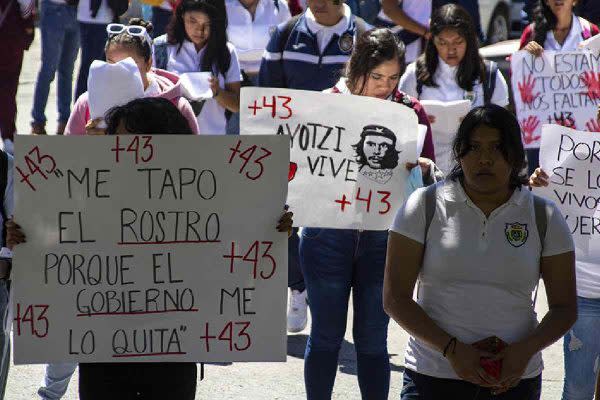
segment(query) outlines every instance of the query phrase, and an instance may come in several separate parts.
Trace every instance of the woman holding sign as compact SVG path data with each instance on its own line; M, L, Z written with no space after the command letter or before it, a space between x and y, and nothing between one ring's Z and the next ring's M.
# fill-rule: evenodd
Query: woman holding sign
M383 400L388 398L390 375L389 355L387 349L387 329L389 319L382 308L383 272L387 241L387 231L370 231L342 229L303 228L300 240L300 250L301 264L311 306L312 324L305 355L305 382L308 400L331 399L336 373L339 350L345 334L349 297L352 290L354 310L353 331L357 355L358 378L362 399ZM345 76L328 93L368 96L392 101L413 109L428 132L422 155L433 159L433 148L427 115L416 100L396 89L404 67L404 46L389 29L377 29L360 34L346 67ZM357 145L357 153L366 155L369 146L367 138L385 147L387 141L393 142L395 138L389 129L375 125L364 126L362 145ZM385 164L386 156L377 156L373 154L367 159L377 159L373 163ZM421 159L425 169L429 170L429 160Z
M526 27L521 37L520 48L536 56L541 56L544 50L559 51L577 51L579 43L598 34L599 28L585 19L575 15L573 9L578 0L540 0L533 14L533 23ZM531 174L539 165L539 148L527 149L528 167ZM522 98L525 92L532 96L534 82L527 82L519 83ZM524 126L522 130L526 131L528 127Z
M114 64L131 57L137 66L142 80L144 97L159 97L167 99L175 104L188 121L189 127L195 133L199 133L198 125L192 109L188 101L180 95L181 91L178 77L166 71L152 68L152 40L149 35L152 31L152 24L137 18L130 19L129 25L113 24L108 25L107 30L108 38L105 47L106 60L110 64ZM65 134L70 135L97 134L104 134L104 129L98 128L100 120L90 120L89 93L87 92L79 97L74 105L65 130Z
M241 84L241 74L237 54L233 45L227 41L227 18L224 6L220 8L217 3L206 0L183 0L179 4L173 16L166 35L155 39L155 66L178 74L204 72L212 74L209 78L203 78L210 89L212 98L194 99L193 104L202 134L225 134L227 123L232 114L239 111L239 100Z
M592 400L595 392L600 396L600 382L598 366L600 362L600 342L597 337L600 330L600 284L599 265L582 261L577 257L576 266L578 315L577 320L569 332L563 339L564 361L565 374L562 400ZM537 168L530 178L530 185L534 187L549 186L549 176L543 169ZM600 122L600 108L596 119Z
M506 107L509 103L507 84L494 62L484 62L480 56L477 36L471 16L461 7L453 4L448 4L433 11L430 27L432 39L428 41L424 54L419 57L415 63L409 65L399 84L400 90L423 101L437 101L443 105L452 102L467 101L467 109L491 103ZM433 137L436 153L436 162L445 173L449 172L453 165L451 145L455 132L445 132L447 126L436 126L436 116L429 112L433 130ZM459 123L457 119L455 123L457 128ZM449 113L458 112L450 109Z
M389 315L411 334L407 347L402 400L458 399L495 398L502 400L534 400L540 398L542 365L541 350L558 340L575 322L576 311L574 243L563 216L554 204L534 195L522 185L528 181L521 173L525 160L518 122L512 113L494 104L471 110L461 124L452 147L457 163L447 180L413 193L398 212L390 232L384 282L384 306ZM541 276L544 281L550 310L538 325L532 297ZM416 299L412 296L418 280Z
M173 363L159 362L148 362L144 363L79 363L79 394L81 400L159 399L178 400L193 400L196 394L197 372L196 363L190 362ZM169 100L158 98L144 98L134 100L127 104L110 110L106 117L107 126L106 133L110 135L137 135L166 134L170 135L193 134L186 119ZM12 249L19 244L25 242L26 238L20 227L10 219L6 224L7 230L7 246ZM293 220L291 212L285 212L279 221L276 228L279 232L291 232Z

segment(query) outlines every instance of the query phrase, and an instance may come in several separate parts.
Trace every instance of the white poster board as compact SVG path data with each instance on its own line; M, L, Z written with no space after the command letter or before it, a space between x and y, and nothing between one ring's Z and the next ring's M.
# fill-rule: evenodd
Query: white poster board
M539 148L543 124L555 124L575 129L600 132L600 125L596 119L597 108L600 103L600 55L591 53L589 51L565 52L544 51L541 57L536 57L525 51L520 51L512 55L511 65L513 90L517 115L522 131L522 137L525 148Z
M285 361L286 352L287 234L275 231L282 214L286 196L289 146L283 137L183 136L128 136L59 137L21 136L16 137L16 220L27 236L27 242L16 247L13 270L15 363L82 362Z
M264 134L287 135L290 140L290 163L288 203L294 213L294 221L297 226L310 227L380 230L388 229L399 207L405 199L408 173L405 167L406 162L415 162L417 158L418 119L413 109L401 104L367 97L283 89L242 88L241 101L241 135Z
M598 212L598 206L600 195L600 135L577 131L555 125L544 125L540 153L540 164L550 177L550 186L543 188L535 188L534 192L555 202L565 218L574 239L578 264L589 264L593 267L598 265L600 258L600 216Z
M471 102L468 100L460 100L448 102L444 102L435 100L420 100L421 104L429 116L433 116L435 121L431 123L436 164L445 174L450 172L455 163L452 151L452 143L458 131L460 124L471 108Z

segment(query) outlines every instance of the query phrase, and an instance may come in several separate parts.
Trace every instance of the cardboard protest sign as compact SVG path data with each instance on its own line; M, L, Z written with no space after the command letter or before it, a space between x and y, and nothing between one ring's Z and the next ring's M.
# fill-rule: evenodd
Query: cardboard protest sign
M13 323L16 363L79 362L285 361L286 353L287 235L276 231L286 198L289 147L286 138L271 136L241 137L225 136L128 136L35 137L23 136L16 137L16 220L27 236L27 242L16 247L13 272L14 314Z
M542 124L555 124L575 129L600 132L600 125L596 119L597 106L600 102L600 55L588 51L568 52L560 52L544 51L542 56L536 57L525 51L521 51L513 54L511 63L513 92L515 96L515 107L522 131L522 137L525 148L538 148L540 144Z
M555 202L565 218L573 236L576 247L578 264L588 264L597 266L600 259L600 215L598 215L598 207L600 199L600 134L578 131L554 125L543 125L542 139L540 151L540 164L550 177L550 186L543 188L535 188L534 192Z
M405 187L408 175L404 164L409 161L414 162L417 158L418 119L412 109L402 104L367 97L283 89L261 88L243 88L241 96L241 131L242 135L265 134L284 135L288 137L291 151L290 160L288 203L294 213L295 225L306 227L343 228L379 230L388 229L398 208L406 198Z

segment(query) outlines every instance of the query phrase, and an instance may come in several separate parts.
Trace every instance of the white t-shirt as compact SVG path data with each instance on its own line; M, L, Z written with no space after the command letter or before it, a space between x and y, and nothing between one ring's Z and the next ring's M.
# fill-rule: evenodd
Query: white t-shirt
M532 300L532 294L539 281L541 244L536 224L532 193L525 188L516 189L508 201L486 217L466 195L460 183L451 181L437 183L436 208L427 236L426 245L419 277L419 294L416 301L439 327L462 342L472 343L494 335L509 343L519 341L531 334L538 324ZM446 358L439 352L416 338L410 337L405 355L406 367L418 373L440 378L459 379ZM424 243L425 231L425 188L413 193L398 212L391 230L420 243ZM563 216L553 203L546 200L551 207L542 257L547 257L573 251L574 244ZM533 356L522 378L532 378L541 373L543 366L541 352ZM516 239L509 240L509 232L520 232Z
M273 0L258 0L258 2L253 20L249 11L243 6L239 0L227 0L225 4L227 12L228 24L227 32L228 38L235 47L239 58L241 68L247 73L256 73L259 71L262 55L269 41L271 34L278 25L290 19L291 15L287 3L282 0L276 0L278 4L279 10L275 5Z
M421 94L419 95L417 90L416 63L409 64L405 73L401 78L399 84L399 89L404 92L420 100L436 100L446 102L468 99L471 99L472 104L472 108L484 105L484 99L483 86L478 80L475 84L472 92L467 92L459 86L456 77L458 67L451 67L440 58L438 66L434 75L434 81L439 87L422 86ZM440 169L446 173L450 172L454 164L452 153L452 143L453 137L449 137L436 134L434 129L433 135L436 163ZM495 89L491 99L492 103L500 106L505 107L509 104L509 94L507 84L501 72L497 72Z
M429 26L432 10L432 0L399 0L399 6L400 4L405 14L423 26ZM420 39L406 46L406 53L405 58L407 63L413 62L420 54L422 50L422 44ZM393 23L391 19L385 14L382 7L377 18L388 23ZM397 26L392 29L396 33L404 28Z
M90 0L80 0L78 4L78 9L77 18L79 22L99 24L108 24L112 22L114 18L114 12L109 8L107 0L102 0L100 7L96 16L96 18L92 18L90 7Z
M167 48L168 55L167 70L175 72L179 74L190 72L199 72L206 47L203 48L198 52L191 41L185 40L179 52L177 52L178 45L168 45ZM225 134L226 125L225 108L220 105L215 99L207 99L200 113L197 117L200 133L204 135L209 134L214 135ZM219 82L219 86L222 90L226 84L240 82L241 78L240 68L236 52L234 46L230 43L226 43L231 56L230 66L225 75L217 72L216 66L213 66L213 74L218 75Z
M351 9L344 3L344 15L338 23L332 26L323 26L317 22L310 8L307 9L305 13L306 22L309 30L317 36L317 40L321 54L325 49L331 40L334 34L340 36L348 30L351 16Z
M571 28L562 46L558 43L554 36L552 29L546 35L546 39L543 45L545 50L558 51L577 51L579 43L584 40L582 35L583 33L583 28L581 25L579 18L573 15Z

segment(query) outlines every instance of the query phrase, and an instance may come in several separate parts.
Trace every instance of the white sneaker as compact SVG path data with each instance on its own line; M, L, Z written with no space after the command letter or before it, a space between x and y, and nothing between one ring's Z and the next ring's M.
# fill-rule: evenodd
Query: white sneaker
M288 302L287 323L287 330L291 333L295 333L303 331L307 324L307 294L306 290L301 292L297 290L291 290L291 294Z

